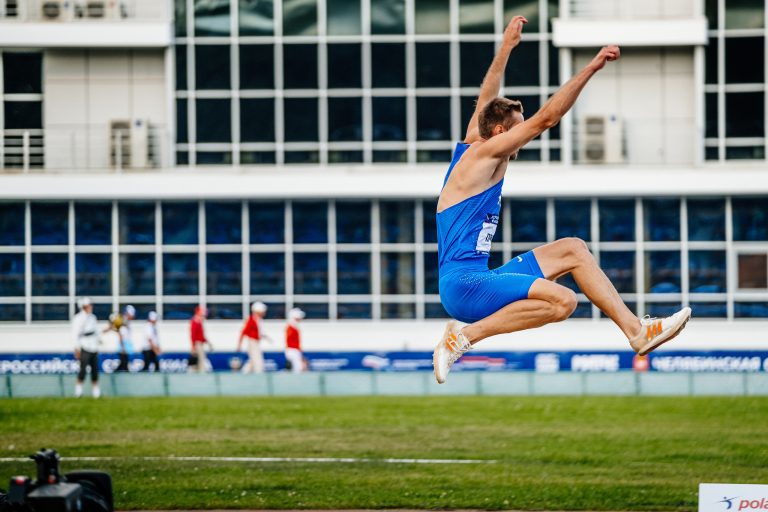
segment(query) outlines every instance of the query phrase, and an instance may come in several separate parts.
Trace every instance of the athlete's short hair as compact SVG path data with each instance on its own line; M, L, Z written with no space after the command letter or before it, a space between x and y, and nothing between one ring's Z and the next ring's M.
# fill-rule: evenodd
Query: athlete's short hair
M493 129L496 125L501 124L507 130L513 126L514 122L514 112L523 113L523 106L519 100L513 100L502 97L497 97L488 102L479 113L478 119L479 135L485 139L491 138Z

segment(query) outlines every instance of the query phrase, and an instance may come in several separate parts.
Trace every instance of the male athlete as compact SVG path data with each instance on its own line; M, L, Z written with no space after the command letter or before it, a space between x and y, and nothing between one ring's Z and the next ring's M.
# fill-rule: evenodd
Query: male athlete
M546 130L555 126L569 110L590 78L609 62L619 59L620 51L617 46L607 46L601 49L593 60L551 97L535 115L525 121L521 102L497 96L510 51L519 44L525 18L517 15L505 29L503 42L486 75L463 143L458 143L439 198L437 209L439 268L439 287L442 304L452 317L467 324L461 328L455 320L449 321L442 339L434 350L433 363L437 382L443 383L453 363L476 343L490 336L533 328L564 320L572 314L577 304L576 294L553 280L570 272L582 292L621 328L633 349L642 356L676 336L690 319L691 309L687 307L668 318L637 318L624 304L615 288L598 266L584 242L576 238L564 238L534 249L493 270L489 270L487 264L500 210L502 185L509 161L516 158L519 150Z

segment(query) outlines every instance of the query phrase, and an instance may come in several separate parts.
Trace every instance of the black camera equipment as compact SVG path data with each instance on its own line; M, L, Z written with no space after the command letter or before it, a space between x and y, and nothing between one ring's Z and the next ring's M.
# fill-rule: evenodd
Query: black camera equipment
M0 512L114 512L111 477L107 472L84 470L71 472L61 475L59 468L60 458L56 450L44 448L29 458L35 461L37 468L37 478L33 480L27 476L15 476L10 479L9 492L6 494L0 490Z

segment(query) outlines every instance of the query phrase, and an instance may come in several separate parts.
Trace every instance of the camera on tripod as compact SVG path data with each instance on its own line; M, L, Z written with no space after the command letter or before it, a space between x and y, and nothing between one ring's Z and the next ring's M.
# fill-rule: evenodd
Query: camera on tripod
M37 468L37 478L33 480L27 476L15 476L11 478L7 495L0 492L0 512L114 512L111 476L107 472L84 470L70 472L62 475L59 468L60 458L56 450L44 448L29 458L35 461Z

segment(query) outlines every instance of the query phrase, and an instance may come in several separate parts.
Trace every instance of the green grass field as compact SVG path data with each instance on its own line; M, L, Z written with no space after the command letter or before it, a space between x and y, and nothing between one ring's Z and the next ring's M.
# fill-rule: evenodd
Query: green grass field
M0 457L24 457L43 447L55 447L65 456L218 456L493 459L497 464L450 465L366 463L259 463L116 460L95 463L63 462L63 471L88 467L110 471L114 480L116 504L120 509L227 508L370 508L568 510L695 510L699 482L768 483L768 398L433 397L401 398L366 397L362 398L265 398L39 399L0 400ZM12 474L34 474L33 463L0 462L0 481L3 487Z

